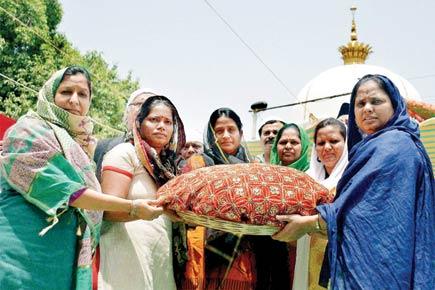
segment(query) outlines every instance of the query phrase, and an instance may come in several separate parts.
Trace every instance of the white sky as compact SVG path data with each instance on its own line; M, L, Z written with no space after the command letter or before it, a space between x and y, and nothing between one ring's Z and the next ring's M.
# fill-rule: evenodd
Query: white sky
M251 138L252 118L248 111L252 103L265 100L270 107L296 102L296 98L289 93L213 12L204 0L107 0L103 1L89 0L62 1L64 15L59 30L82 52L92 50L101 51L108 64L117 65L122 77L130 70L143 87L154 88L157 92L168 96L176 105L185 124L188 138L199 138L212 111L220 107L230 107L240 115L244 124L246 140ZM337 48L349 41L352 16L349 9L352 5L357 5L356 17L358 40L371 45L373 50L366 63L384 67L408 79L417 89L425 101L434 103L435 99L435 16L435 0L410 1L402 0L319 1L262 0L208 0L216 9L283 82L288 89L296 96L307 82L325 70L343 64ZM259 113L260 121L271 115L293 122L289 108Z

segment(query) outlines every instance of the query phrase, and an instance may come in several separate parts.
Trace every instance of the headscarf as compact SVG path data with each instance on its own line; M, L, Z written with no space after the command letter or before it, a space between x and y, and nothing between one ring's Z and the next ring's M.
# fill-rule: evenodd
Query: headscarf
M394 113L383 129L371 135L370 138L375 138L386 131L396 129L403 130L414 136L414 138L419 139L420 134L419 133L418 124L410 119L407 110L406 104L398 89L387 77L380 75L373 75L379 78L384 83L387 93L390 97L394 111ZM350 155L352 155L352 148L364 138L356 123L354 110L355 108L355 101L357 90L355 86L352 92L349 112L348 135L348 150Z
M397 289L422 289L435 284L435 276L433 264L435 260L435 250L433 243L435 236L434 179L430 160L420 140L418 127L408 116L405 103L397 88L387 77L379 75L366 75L353 89L350 103L348 139L349 163L338 184L335 201L331 204L318 206L317 209L327 224L329 244L328 254L331 279L331 289L370 289L387 287ZM354 110L358 85L374 76L383 83L385 91L390 98L394 111L393 115L383 128L374 133L363 137L356 124Z
M70 67L68 67L54 73L50 78L43 86L39 92L37 104L37 110L36 112L41 118L66 130L71 137L78 143L92 160L96 145L96 140L92 135L93 127L93 123L91 118L87 116L81 116L70 113L56 105L54 100L56 92L60 85L60 84L64 77L65 71ZM86 69L79 67L85 72L85 76L89 82L90 79L89 74Z
M130 105L134 102L136 98L142 95L148 95L149 97L157 95L155 92L155 90L148 88L140 88L138 89L132 93L130 95L127 101L124 112L123 121L126 126L127 126L129 109Z
M126 109L127 110L130 104L133 103L136 98L137 97L141 95L146 94L152 96L158 95L154 92L156 92L156 90L149 88L140 88L138 89L132 93L130 95L127 101L125 110Z
M240 145L234 155L228 154L223 151L219 144L213 127L210 119L205 132L204 139L204 153L213 160L215 164L230 164L245 163L249 163L251 159L247 150L243 144L242 146L243 140L241 128L238 128L241 136L241 140ZM231 119L231 116L224 116ZM233 121L237 123L235 119ZM223 109L228 109L226 108L220 108Z
M309 144L310 144L308 135L303 128L298 125L294 123L290 123L285 125L279 130L275 139L271 150L270 163L276 165L281 165L281 160L280 160L277 147L280 139L284 131L289 128L295 128L299 131L299 135L301 142L301 154L299 158L288 166L288 167L296 169L300 171L305 172L309 167L308 154Z
M348 163L348 158L347 143L345 140L343 151L340 157L332 171L330 175L325 179L326 171L324 165L318 157L316 149L316 144L313 145L311 153L311 157L310 164L307 174L311 176L315 180L330 190L336 187L338 182L340 179Z
M147 141L142 138L139 132L141 124L137 124L139 115L136 119L136 123L134 127L134 143L137 154L142 164L149 174L154 179L159 187L175 176L176 170L175 160L177 155L185 143L185 137L184 126L176 108L170 100L163 96L151 96L145 101L141 107L141 111L145 108L153 105L153 103L159 100L169 103L172 107L171 109L173 114L173 128L174 128L172 136L167 146L158 155L155 149L150 146Z

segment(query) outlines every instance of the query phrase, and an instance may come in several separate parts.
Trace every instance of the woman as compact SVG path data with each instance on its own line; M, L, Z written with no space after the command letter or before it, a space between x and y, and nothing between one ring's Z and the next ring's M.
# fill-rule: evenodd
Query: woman
M309 143L309 138L304 129L293 123L291 123L283 126L278 132L271 150L271 164L286 166L305 172L309 167L308 155ZM298 289L298 281L299 277L294 272L298 272L295 265L297 262L297 252L300 246L298 241L297 247L291 244L290 245L276 241L273 248L277 249L277 256L287 260L288 266L283 268L289 269L289 286L286 286L285 289Z
M205 147L205 154L213 160L213 165L220 164L249 163L251 158L248 156L248 152L245 147L241 145L243 136L242 123L240 117L232 110L228 108L222 108L215 110L211 115L207 127L204 145Z
M309 168L308 154L309 144L309 139L304 129L293 123L291 123L283 126L278 132L271 151L271 164L287 166L304 172Z
M346 167L348 162L348 155L346 145L346 127L343 122L333 118L327 118L316 125L314 133L314 147L311 156L310 167L307 173L317 181L330 190L334 190Z
M186 267L185 279L182 289L195 289L199 290L206 289L254 289L256 280L255 273L255 260L249 249L250 245L245 238L240 242L238 237L231 234L213 230L207 230L203 227L198 226L188 230L188 240L189 260ZM232 110L228 108L221 108L216 110L211 114L204 137L204 154L194 155L187 160L187 164L181 171L186 172L200 167L224 164L249 163L250 159L247 150L241 145L243 134L242 123L238 115ZM241 246L237 245L239 241Z
M103 159L105 154L117 145L122 143L128 140L132 137L132 129L138 112L140 108L143 103L148 97L156 95L151 89L144 88L140 88L132 93L129 97L127 101L126 106L123 117L123 122L127 131L124 134L111 138L99 140L95 150L94 159L96 166L96 175L99 181L101 181L101 167Z
M95 141L92 135L92 121L87 115L91 101L91 85L89 73L85 69L78 67L69 67L55 73L44 85L39 93L36 112L31 111L23 117L7 132L1 157L0 220L0 284L2 289L92 289L91 267L92 255L97 244L102 214L101 210L126 212L144 219L151 219L162 213L162 209L152 206L146 200L129 201L100 193L100 187L94 173L94 167L91 162Z
M108 152L104 158L102 166L102 188L105 193L128 200L142 199L155 200L157 189L175 175L175 160L176 154L183 147L185 140L183 125L176 109L169 99L163 96L151 96L143 103L137 116L133 132L133 140L118 145ZM151 221L143 221L120 212L107 212L104 216L105 221L101 236L100 255L99 289L176 289L172 260L172 223L167 217L163 216Z
M314 146L312 149L310 167L307 174L330 190L334 192L337 184L348 162L348 157L346 145L346 127L343 122L333 118L327 118L316 125L314 132ZM305 235L298 240L295 273L294 289L311 289L324 289L319 284L319 276L327 241L326 237L316 234L310 235Z
M435 221L434 178L430 161L420 140L418 127L408 116L405 103L396 86L386 77L379 75L366 75L354 87L350 101L348 144L349 154L349 162L337 187L337 195L333 204L317 206L320 215L302 217L297 215L280 218L289 222L275 238L282 240L293 240L308 232L327 229L329 244L328 252L331 280L330 285L331 289L434 289L435 285L435 248L433 244L435 237Z

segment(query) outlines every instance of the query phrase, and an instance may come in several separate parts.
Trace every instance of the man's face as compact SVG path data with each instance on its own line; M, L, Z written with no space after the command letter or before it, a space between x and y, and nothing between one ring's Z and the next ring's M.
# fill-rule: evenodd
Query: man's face
M184 146L181 150L180 152L183 159L187 160L189 158L194 154L199 154L203 153L203 145L201 142L197 141L188 141L190 142L186 142Z
M284 125L280 122L274 122L276 123L268 124L264 125L262 128L260 139L261 142L266 149L267 146L269 150L272 146L274 141L274 139L277 134L279 130Z

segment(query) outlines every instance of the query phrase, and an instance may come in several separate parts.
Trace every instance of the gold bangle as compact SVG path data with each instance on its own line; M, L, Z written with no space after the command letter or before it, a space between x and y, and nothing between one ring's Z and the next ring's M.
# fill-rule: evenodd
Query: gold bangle
M135 218L137 218L138 210L138 202L136 200L132 200L131 203L130 211L129 212L129 216Z
M316 224L316 228L319 232L320 231L322 230L320 222L320 215L318 212L317 217Z

